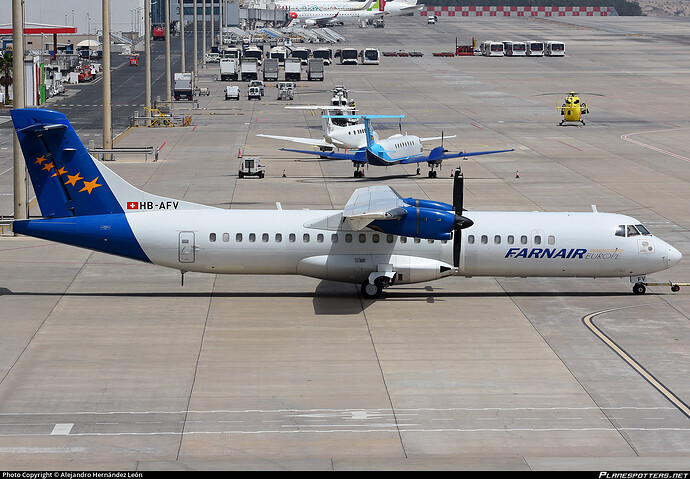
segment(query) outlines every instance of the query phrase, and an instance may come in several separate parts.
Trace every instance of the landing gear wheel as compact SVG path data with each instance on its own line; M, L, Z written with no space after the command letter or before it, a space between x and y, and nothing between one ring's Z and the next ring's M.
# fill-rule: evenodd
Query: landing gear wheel
M368 299L375 299L381 296L383 288L381 283L377 281L373 284L366 281L361 285L361 291L363 296Z
M671 287L671 291L673 292L677 292L680 291L680 286L678 285L672 285Z
M637 295L640 295L645 294L646 290L646 288L644 284L640 283L636 283L633 287L633 293Z

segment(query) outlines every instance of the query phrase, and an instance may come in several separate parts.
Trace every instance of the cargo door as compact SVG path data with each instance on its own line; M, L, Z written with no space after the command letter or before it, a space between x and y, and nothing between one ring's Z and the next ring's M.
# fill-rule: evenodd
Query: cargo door
M179 232L179 263L193 263L195 260L195 232Z

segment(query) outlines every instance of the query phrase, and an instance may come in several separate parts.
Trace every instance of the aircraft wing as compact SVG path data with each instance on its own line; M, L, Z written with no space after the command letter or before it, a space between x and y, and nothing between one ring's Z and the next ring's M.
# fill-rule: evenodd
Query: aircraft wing
M451 136L431 137L423 138L419 138L419 140L423 142L426 141L431 141L442 140L450 138L455 138L456 136L457 135L453 135Z
M325 26L330 24L331 21L335 19L338 15L339 12L338 12L334 14L330 14L322 16L314 17L310 17L303 20L310 22L314 22L314 24L321 26Z
M342 215L349 222L352 229L357 231L364 228L374 221L379 220L389 220L399 218L407 214L407 211L402 207L406 205L397 192L388 186L379 185L355 190L345 206Z
M327 147L332 148L335 146L332 144L327 142L323 139L301 138L297 137L277 136L273 135L257 134L257 136L262 137L287 141L304 144L321 147Z
M440 162L447 159L454 158L458 158L508 152L514 151L514 149L500 150L476 152L468 152L448 153L441 147L437 147L432 150L429 155L422 155L410 157L403 159L397 162L404 164L431 162Z
M359 150L354 153L349 153L327 152L311 150L299 150L293 149L281 148L280 151L286 151L306 154L319 156L323 158L326 158L342 160L348 160L353 162L366 163L366 158L364 150Z

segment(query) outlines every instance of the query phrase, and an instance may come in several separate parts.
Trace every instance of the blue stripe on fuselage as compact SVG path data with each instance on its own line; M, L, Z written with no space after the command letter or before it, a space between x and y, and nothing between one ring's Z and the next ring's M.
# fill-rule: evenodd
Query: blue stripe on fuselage
M55 218L24 220L18 220L13 223L13 231L20 234L63 243L147 262L151 262L140 246L126 218L125 213L115 214L80 216L64 218Z

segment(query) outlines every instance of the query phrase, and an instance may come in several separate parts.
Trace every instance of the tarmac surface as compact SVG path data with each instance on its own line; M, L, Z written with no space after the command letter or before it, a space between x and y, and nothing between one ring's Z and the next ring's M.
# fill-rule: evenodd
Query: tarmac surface
M646 296L632 295L629 279L449 278L429 283L388 288L380 301L363 300L356 286L301 277L186 274L183 287L177 271L31 238L3 236L0 247L0 470L579 470L690 471L690 297L686 288L649 287ZM260 133L321 137L319 112L286 110L269 83L262 101L224 101L216 64L199 71L199 85L210 90L195 110L182 103L174 114L191 117L190 127L129 129L117 138L116 146L156 146L159 161L122 155L107 165L136 186L155 194L229 208L341 208L357 186L387 183L404 196L450 201L453 169L461 164L466 178L465 207L471 210L603 211L630 214L685 255L678 265L648 280L684 282L690 281L690 153L687 108L690 64L687 17L448 18L430 27L420 16L391 19L384 29L343 27L347 46L424 52L424 57L383 57L380 65L330 65L324 82L301 82L292 105L328 103L333 85L345 84L361 113L404 114L403 123L381 121L375 125L382 138L401 129L420 136L442 135L448 151L516 148L516 152L445 162L437 179L415 174L415 167L368 168L364 179L354 179L350 162L317 160L277 150L294 145L255 136ZM558 39L566 43L565 58L433 57L472 40ZM560 126L556 107L570 90L582 93L591 109L584 125ZM260 156L267 169L267 178L237 178L238 156ZM11 175L0 175L0 192L11 193Z

